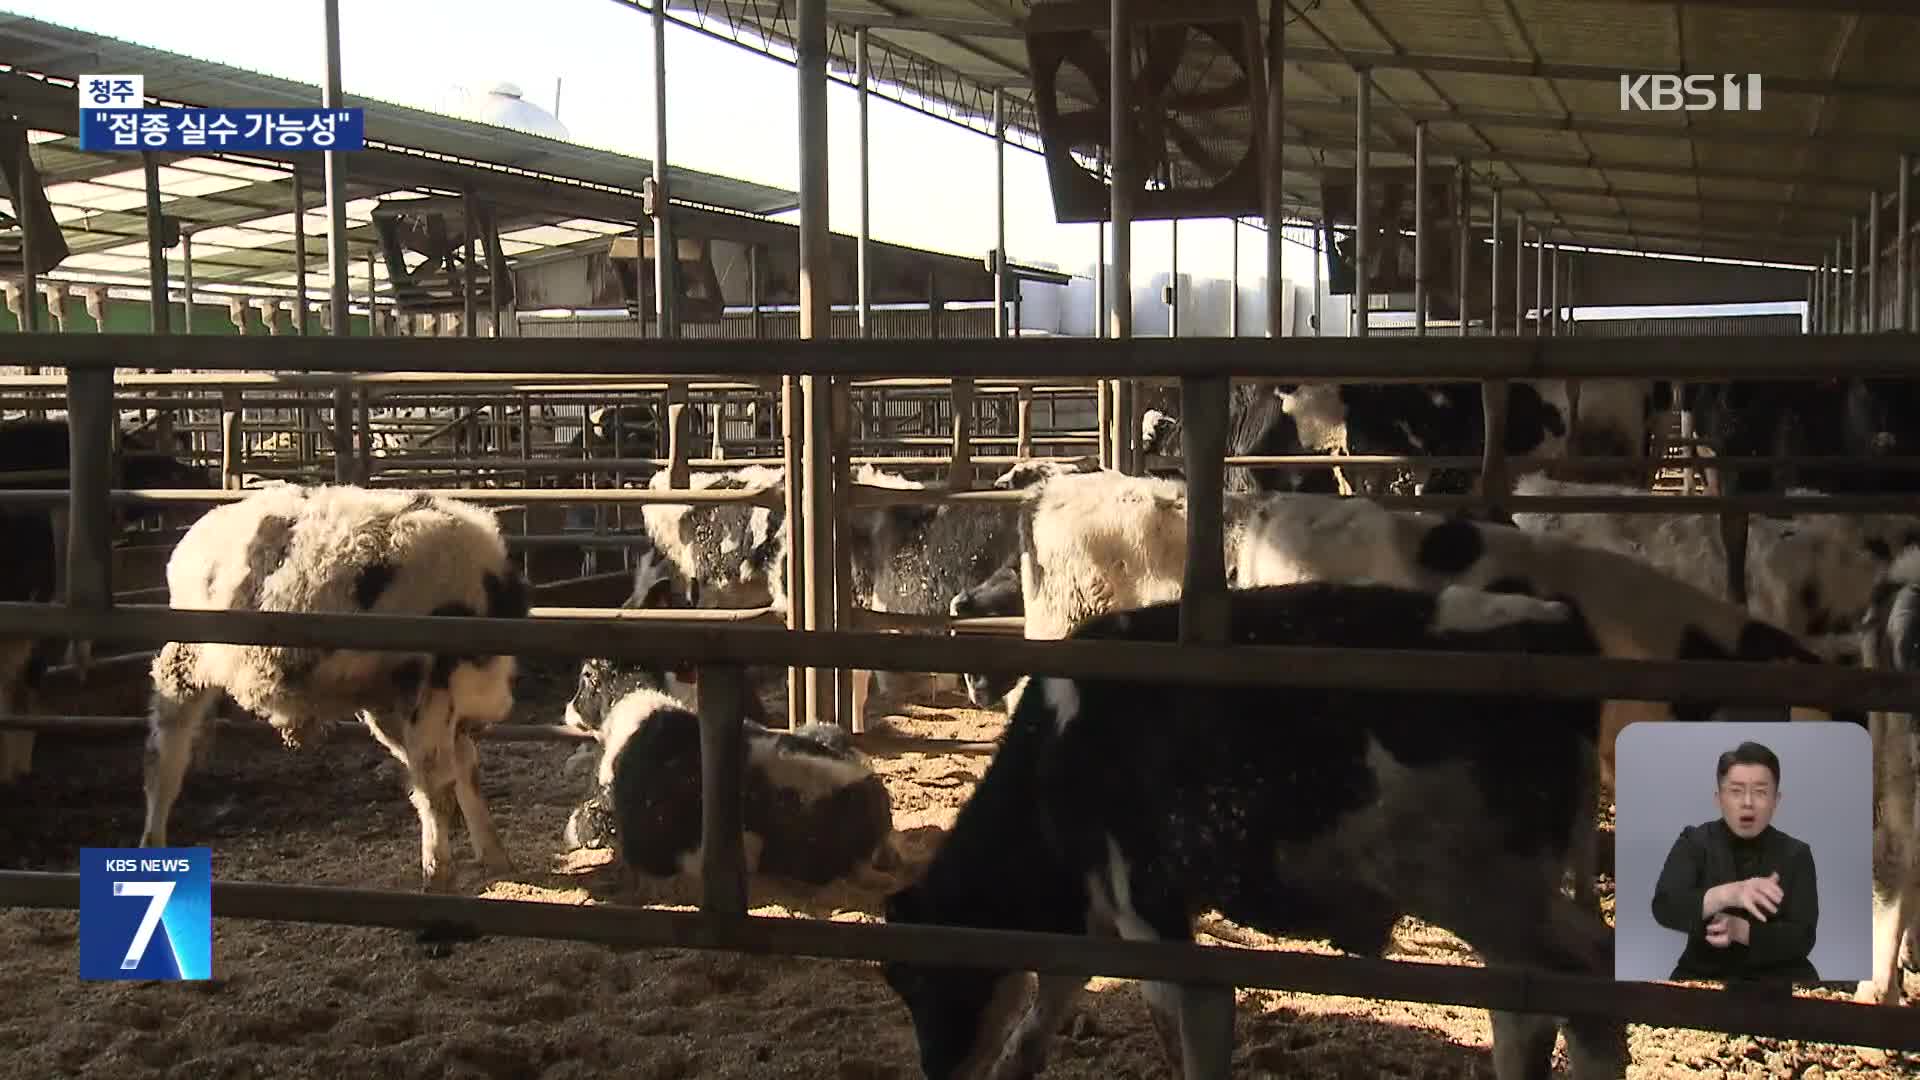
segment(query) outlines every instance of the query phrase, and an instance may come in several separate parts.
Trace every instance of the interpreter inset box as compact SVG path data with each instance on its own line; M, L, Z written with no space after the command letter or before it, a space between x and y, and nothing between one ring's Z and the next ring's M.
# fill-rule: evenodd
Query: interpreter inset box
M1615 978L1623 980L1705 981L1730 986L1784 986L1864 980L1870 975L1872 908L1872 760L1868 731L1843 722L1638 722L1623 728L1616 746Z

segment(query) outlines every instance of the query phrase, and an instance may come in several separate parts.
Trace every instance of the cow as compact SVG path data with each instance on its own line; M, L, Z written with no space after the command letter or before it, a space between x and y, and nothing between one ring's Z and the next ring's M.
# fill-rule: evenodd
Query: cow
M1183 686L1124 679L1038 677L1019 702L996 755L921 878L887 898L887 923L1190 941L1195 916L1209 910L1266 933L1326 941L1346 953L1380 957L1399 917L1411 915L1453 931L1491 964L1601 977L1612 970L1610 933L1601 916L1559 893L1592 801L1598 702L1530 699L1494 691L1449 695L1377 690ZM1432 593L1380 585L1323 582L1230 592L1231 641L1244 644L1595 656L1600 647L1574 607L1551 601L1451 586ZM1033 1077L1086 982L1084 976L1040 975L1031 1006L1008 1031L1032 973L891 961L882 972L912 1017L923 1075L942 1078ZM1151 983L1146 996L1174 1075L1225 1077L1233 1054L1233 990ZM1495 1075L1503 1080L1547 1075L1556 1039L1554 1018L1498 1011L1493 1017ZM1594 1017L1567 1024L1569 1055L1577 1078L1624 1076L1628 1051L1623 1021ZM1164 603L1106 613L1076 628L1075 641L1177 641L1179 605Z
M1066 636L1078 622L1105 612L1178 598L1184 574L1186 491L1183 482L1155 477L1135 477L1114 471L1055 471L1043 474L1016 468L996 480L996 486L1026 490L1026 497L1018 506L1018 554L980 584L951 598L950 610L955 616L1022 615L1026 639L1055 640ZM1012 677L969 674L966 678L969 699L984 707L1011 694L1019 681ZM1256 496L1227 492L1226 558L1232 566L1245 515Z
M1483 454L1485 425L1482 387L1478 382L1426 383L1281 384L1262 390L1237 385L1230 409L1229 454L1324 454L1362 456L1477 457ZM1663 384L1624 380L1590 380L1575 384L1557 380L1516 380L1509 383L1504 452L1510 456L1647 457L1649 418L1662 400ZM1229 470L1229 490L1289 490L1318 493L1348 491L1375 495L1408 488L1418 493L1464 493L1471 490L1474 469L1404 467L1395 472L1371 466L1343 466L1330 478L1328 469L1276 468L1261 473L1296 477L1290 482L1235 483L1235 470ZM1563 466L1584 476L1629 476L1645 483L1654 463L1639 467ZM1178 420L1155 413L1146 422L1156 448L1171 448ZM1577 424L1574 418L1573 386L1578 386Z
M790 733L742 719L746 749L742 786L745 868L819 888L868 867L885 870L897 860L890 798L884 783L836 726L809 724ZM635 686L611 706L601 733L601 752L590 794L570 814L562 838L567 849L614 847L621 871L658 878L700 874L703 804L700 719L661 687Z
M1916 938L1920 933L1920 833L1920 728L1911 712L1874 712L1869 716L1873 761L1874 839L1873 977L1859 984L1855 1000L1899 1006L1905 999L1902 971L1920 968ZM1920 672L1920 548L1908 548L1894 560L1874 590L1871 606L1861 625L1863 662L1868 669Z
M1566 600L1576 605L1593 627L1603 652L1614 658L1675 660L1708 659L1819 664L1827 661L1797 636L1629 555L1515 528L1431 515L1389 511L1367 500L1311 496L1269 496L1256 506L1242 542L1235 580L1241 588L1314 580L1373 581L1431 590L1452 584ZM1600 740L1603 790L1612 791L1614 745L1620 728L1638 719L1710 720L1716 709L1704 704L1610 701L1603 716ZM1864 725L1865 717L1846 717Z
M1854 378L1734 381L1705 383L1690 387L1686 400L1695 417L1695 431L1722 458L1777 456L1869 458L1912 455L1920 445L1920 383L1910 379ZM1920 470L1869 466L1864 469L1819 465L1721 468L1710 482L1710 489L1728 495L1757 494L1799 486L1833 494L1915 493L1920 490Z
M145 766L146 813L141 846L166 847L168 819L189 765L194 744L223 692L243 708L268 719L289 746L301 748L333 721L357 714L380 743L405 766L421 829L421 872L425 891L448 892L454 880L450 836L456 802L483 867L497 875L513 870L480 791L475 731L506 719L513 706L514 656L467 654L454 638L441 653L169 641L155 656ZM530 613L528 584L510 558L494 514L463 502L404 490L282 484L206 512L183 536L166 565L171 607L177 610L393 614L525 618Z
M853 508L847 515L852 604L879 611L912 615L947 614L952 596L990 577L1017 549L1015 513L1011 507L949 504ZM685 506L651 504L642 509L651 543L672 563L680 582L697 583L701 607L768 607L784 615L788 605L786 562L788 533L785 509L743 505ZM776 467L750 466L731 473L693 473L689 482L694 489L784 489L784 472ZM900 490L922 488L920 483L864 465L852 474L854 484ZM863 714L872 673L862 669L854 673L854 709ZM654 490L666 490L666 475L660 472L648 484Z
M1807 639L1829 662L1858 664L1857 626L1869 607L1872 591L1897 552L1920 543L1920 515L1891 514L1851 515L1802 513L1791 517L1750 517L1745 564L1746 605L1755 617ZM1729 569L1719 517L1705 514L1571 513L1520 510L1511 515L1519 529L1627 554L1722 600L1732 600ZM1615 496L1640 494L1624 486L1574 483L1531 474L1518 479L1514 491L1521 496ZM1790 495L1819 495L1812 491L1789 490Z

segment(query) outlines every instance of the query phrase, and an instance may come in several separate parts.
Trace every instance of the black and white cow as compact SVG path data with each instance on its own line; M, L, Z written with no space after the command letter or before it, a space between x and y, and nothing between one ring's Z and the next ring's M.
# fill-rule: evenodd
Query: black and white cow
M915 615L947 614L952 596L990 577L1017 549L1015 511L1007 506L950 504L855 508L848 515L853 604L878 611ZM770 607L784 614L788 603L785 563L789 533L784 509L742 505L686 506L654 504L642 510L651 542L672 564L680 581L697 584L700 607ZM774 466L751 466L729 473L694 473L690 485L703 490L784 490L784 471ZM855 484L898 489L921 489L920 483L863 465L851 478ZM855 708L863 709L871 671L855 672ZM660 472L648 486L664 491L667 476Z
M1235 382L1230 391L1226 456L1266 456L1329 455L1341 445L1338 419L1329 421L1312 387L1293 390L1269 384ZM1285 491L1332 493L1339 491L1336 470L1330 467L1284 466L1258 467L1228 466L1225 476L1226 490L1238 492ZM1158 410L1147 410L1142 419L1143 452L1147 454L1176 456L1182 453L1179 418Z
M1831 662L1858 663L1857 627L1870 605L1873 590L1897 552L1920 543L1920 515L1885 514L1853 515L1801 513L1790 517L1750 517L1745 560L1746 605L1755 617L1804 638ZM1627 554L1722 600L1732 600L1726 551L1719 516L1706 514L1568 513L1522 510L1511 515L1519 529ZM1533 474L1518 479L1515 494L1528 496L1640 494L1625 486L1575 483ZM1790 488L1789 495L1818 495Z
M806 725L789 734L743 719L746 747L743 787L743 837L747 870L821 887L866 868L887 869L896 861L890 796L884 784L836 725ZM702 839L702 774L699 718L660 687L634 686L608 710L600 734L602 748L590 795L570 814L563 836L567 849L615 847L621 868L657 879L698 874Z
M1920 884L1920 726L1911 712L1876 712L1869 715L1874 771L1874 890L1873 977L1858 986L1857 1000L1898 1006L1904 1000L1903 969L1920 970ZM1864 665L1873 669L1920 673L1920 547L1902 552L1876 586L1870 610L1861 628Z
M290 746L302 746L333 721L359 715L372 735L407 769L411 800L420 820L423 887L442 892L452 885L451 830L456 806L484 868L498 875L512 870L481 793L475 731L506 719L513 707L514 656L466 654L456 635L440 653L176 641L165 644L155 658L145 768L146 814L141 846L167 847L167 823L192 758L193 747L223 692L242 708L267 719ZM170 604L176 610L394 614L526 618L530 592L491 512L467 503L403 490L277 485L208 511L183 535L166 565Z
M1512 527L1388 510L1367 500L1302 495L1266 497L1256 505L1239 548L1236 584L1251 587L1307 581L1369 581L1430 590L1454 584L1557 599L1577 605L1606 655L1623 659L1726 660L1820 664L1826 660L1795 635L1629 555ZM1602 717L1600 744L1603 789L1612 791L1615 740L1625 724L1644 719L1710 720L1717 710L1709 704L1609 701ZM1866 717L1848 713L1845 718L1864 725Z
M565 709L565 726L601 737L615 704L636 690L649 689L665 693L690 709L698 706L697 670L693 664L667 664L649 660L617 660L595 656L582 661L573 695ZM683 585L675 576L672 568L660 553L650 550L643 552L634 566L634 583L631 595L620 605L624 609L691 609L700 607L700 586L697 580ZM749 685L743 705L746 717L763 724L771 722L762 700Z
M1733 381L1690 386L1685 401L1694 414L1696 434L1714 446L1717 455L1724 458L1779 456L1817 457L1840 456L1863 457L1912 456L1920 452L1920 382L1911 379L1861 378ZM1718 488L1723 494L1754 494L1800 486L1830 493L1912 493L1920 490L1920 469L1869 468L1861 470L1822 466L1755 467L1719 469Z
M1283 384L1257 391L1252 386L1236 386L1230 416L1229 454L1322 454L1364 456L1478 457L1483 453L1485 425L1482 389L1476 381L1447 383ZM1578 384L1579 407L1575 424L1571 384L1557 380L1514 380L1510 384L1504 452L1508 455L1646 457L1650 415L1659 403L1660 386L1650 382L1615 380L1584 381ZM1396 480L1391 470L1350 465L1336 470L1338 489L1326 469L1263 469L1257 482L1235 485L1235 471L1229 470L1229 490L1293 490L1318 494L1343 490L1377 495L1406 485L1428 494L1469 492L1476 469L1407 467ZM1155 414L1144 423L1156 446L1171 447L1178 420ZM1631 474L1644 480L1652 466L1598 471L1600 467L1581 468L1581 475Z
M1612 970L1610 932L1599 916L1559 892L1592 803L1597 703L1527 699L1493 692L1444 696L1372 690L1216 688L1040 676L1021 698L998 752L921 879L887 899L888 923L1189 941L1194 916L1209 910L1266 933L1326 941L1350 954L1381 956L1399 917L1411 915L1458 934L1490 964L1599 976ZM1576 610L1555 602L1450 587L1431 594L1376 585L1320 583L1230 593L1232 640L1242 644L1593 655L1600 649ZM1010 1029L1032 973L893 963L884 976L912 1014L923 1075L944 1079L1035 1076L1086 980L1043 974L1031 1007ZM1176 1076L1227 1077L1233 1053L1234 994L1227 988L1149 984L1146 995ZM1499 1080L1548 1075L1557 1035L1552 1017L1494 1013L1494 1065ZM1628 1062L1622 1022L1580 1018L1567 1026L1574 1077L1621 1077ZM1177 604L1108 613L1077 628L1075 640L1176 641Z

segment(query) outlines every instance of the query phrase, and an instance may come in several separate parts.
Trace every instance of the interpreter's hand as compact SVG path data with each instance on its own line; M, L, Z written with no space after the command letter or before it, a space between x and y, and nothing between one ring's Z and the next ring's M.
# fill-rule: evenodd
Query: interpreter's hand
M1717 914L1708 921L1706 927L1705 940L1711 947L1723 949L1734 943L1730 921L1732 917L1722 914Z
M1738 944L1745 945L1749 944L1751 924L1747 919L1736 915L1726 915L1728 930L1733 941Z
M1779 883L1779 874L1776 870L1765 877L1748 878L1726 886L1727 907L1739 907L1751 912L1758 921L1766 922L1769 915L1776 913L1785 893Z

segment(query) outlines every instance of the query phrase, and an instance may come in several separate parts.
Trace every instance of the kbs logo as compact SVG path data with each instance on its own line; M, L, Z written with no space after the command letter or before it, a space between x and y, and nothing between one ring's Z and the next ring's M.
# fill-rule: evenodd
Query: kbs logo
M1658 75L1620 76L1620 111L1708 111L1718 109L1730 111L1760 111L1762 99L1762 75L1756 73L1745 75Z
M80 978L90 980L157 980L208 979L211 965L210 848L82 848L81 853Z

